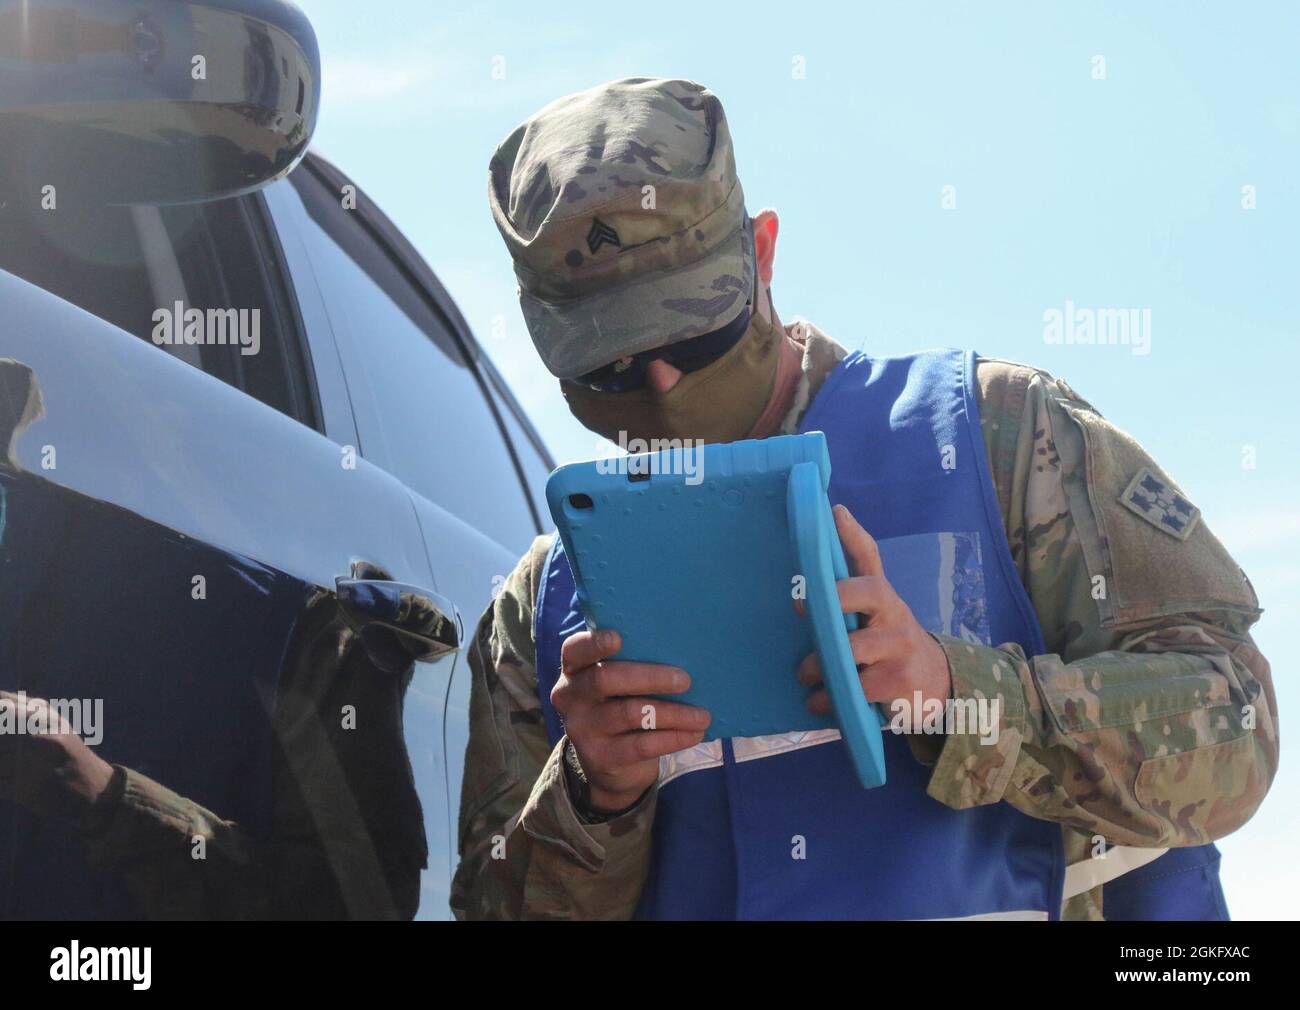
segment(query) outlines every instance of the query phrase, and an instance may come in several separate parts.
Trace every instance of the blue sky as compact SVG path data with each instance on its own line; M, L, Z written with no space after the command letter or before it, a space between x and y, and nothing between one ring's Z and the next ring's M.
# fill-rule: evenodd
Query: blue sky
M1300 705L1294 670L1300 661L1300 488L1295 469L1300 423L1295 387L1300 364L1300 5L1276 3L749 3L727 8L701 3L566 5L300 0L317 27L324 70L323 107L315 144L385 208L441 277L560 460L594 456L599 441L570 418L553 381L538 364L519 315L509 261L487 211L486 166L495 146L516 124L554 98L618 76L677 76L705 82L725 103L749 208L775 207L782 219L773 292L781 316L810 318L846 346L883 354L947 344L1037 365L1062 378L1145 445L1182 486L1251 577L1266 609L1256 639L1272 662L1284 725ZM1299 889L1300 783L1284 751L1282 772L1259 815L1222 845L1229 905L1237 917L1294 918ZM1150 348L1047 344L1042 319L1069 300L1079 308L1150 309Z

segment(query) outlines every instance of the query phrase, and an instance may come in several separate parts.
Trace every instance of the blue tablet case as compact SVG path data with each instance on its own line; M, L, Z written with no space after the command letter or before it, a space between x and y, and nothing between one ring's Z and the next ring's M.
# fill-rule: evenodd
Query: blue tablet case
M862 785L869 788L885 783L880 713L864 698L846 634L857 626L856 616L841 614L835 582L848 573L827 497L831 465L823 432L810 433L705 446L700 451L678 449L562 466L547 480L547 500L573 572L581 607L590 627L614 628L622 634L623 646L615 658L677 665L692 674L691 690L671 698L707 708L713 718L706 740L839 727ZM817 651L836 718L816 716L806 710L808 691L794 677L800 660ZM803 577L805 615L796 613L793 602L797 576Z

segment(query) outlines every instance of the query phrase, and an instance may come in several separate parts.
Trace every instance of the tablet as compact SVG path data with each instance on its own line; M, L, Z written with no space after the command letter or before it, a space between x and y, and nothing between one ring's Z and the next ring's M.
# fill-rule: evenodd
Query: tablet
M707 708L713 717L706 739L765 736L804 730L839 728L862 784L869 788L885 782L880 713L864 697L846 635L857 626L857 616L841 614L835 582L848 574L826 493L831 470L824 433L812 433L660 451L562 466L547 480L547 499L574 576L580 606L590 628L615 628L623 637L618 659L676 665L692 675L692 688L672 699ZM814 650L819 655L835 716L814 716L805 708L809 691L794 678L799 661ZM804 599L805 615L794 609L796 593Z

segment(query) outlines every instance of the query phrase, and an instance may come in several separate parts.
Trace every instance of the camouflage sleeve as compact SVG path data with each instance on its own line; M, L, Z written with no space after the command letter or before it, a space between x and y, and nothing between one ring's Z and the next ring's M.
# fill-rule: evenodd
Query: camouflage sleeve
M375 826L356 825L352 831L324 824L332 817L347 820L347 810L312 811L320 824L291 826L283 823L298 804L280 801L275 815L281 830L269 840L257 842L239 825L133 769L116 765L111 794L80 824L91 864L111 872L129 891L142 915L151 920L380 919L411 918L417 902L413 887L393 887L393 877L385 877L376 857ZM319 839L323 829L330 837Z
M565 737L553 747L549 745L538 694L532 624L538 579L550 546L550 537L538 537L479 622L469 657L472 678L469 735L459 817L460 863L453 882L451 904L458 919L625 919L633 913L647 872L656 797L653 787L634 808L605 823L587 824L573 806L564 769Z
M329 592L314 597L300 619L277 690L269 758L272 802L266 833L252 831L133 769L117 766L107 793L79 826L92 862L121 879L145 917L157 919L402 919L412 917L418 907L420 871L427 861L423 824L401 727L402 701L410 676L380 675Z
M1027 658L1016 644L989 648L941 637L953 674L954 697L999 699L1001 711L996 743L985 747L974 734L949 736L940 745L928 789L931 796L955 809L1006 800L1030 815L1063 823L1120 845L1161 847L1203 844L1239 828L1255 811L1271 784L1279 762L1276 705L1268 665L1247 633L1260 611L1248 580L1186 499L1137 442L1109 423L1064 383L1040 372L998 362L980 364L982 419L1012 552L1044 630L1048 654ZM1151 479L1137 506L1126 505L1133 482Z
M269 914L269 888L250 885L251 846L241 828L133 769L115 765L115 774L108 793L81 825L92 865L111 869L122 879L146 916L153 919L264 918Z

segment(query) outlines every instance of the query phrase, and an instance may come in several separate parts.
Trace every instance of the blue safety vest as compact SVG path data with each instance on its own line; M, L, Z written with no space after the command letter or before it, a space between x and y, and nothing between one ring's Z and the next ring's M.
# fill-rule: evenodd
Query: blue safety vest
M713 741L662 759L651 865L636 914L642 918L811 918L920 919L973 917L1059 919L1065 868L1060 824L1027 816L1003 802L957 811L927 796L930 770L914 758L904 737L885 731L887 784L871 791L858 784L839 733L831 730ZM891 359L851 354L833 371L803 418L802 429L825 431L832 465L830 498L845 505L877 539L888 578L925 628L984 645L1017 642L1030 657L1045 652L1040 626L1009 551L979 424L973 353L934 351ZM569 566L557 536L545 566L537 597L535 623L539 694L551 743L564 732L548 697L560 673L560 645L567 636L584 628Z

